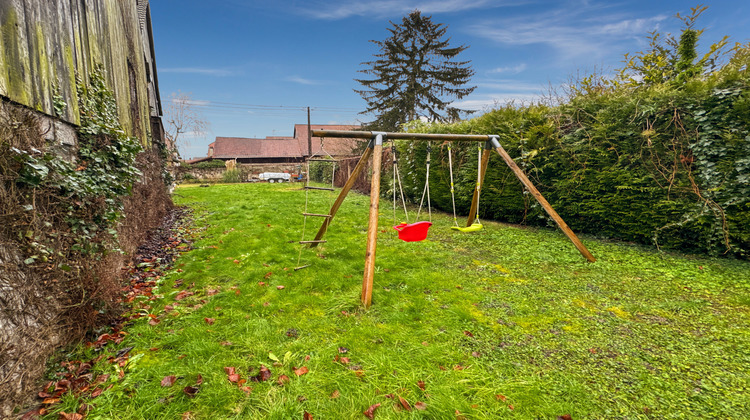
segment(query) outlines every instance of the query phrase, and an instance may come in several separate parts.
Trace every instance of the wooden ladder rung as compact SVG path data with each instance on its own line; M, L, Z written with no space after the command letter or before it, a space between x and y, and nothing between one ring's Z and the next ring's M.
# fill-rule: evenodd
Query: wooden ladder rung
M321 243L325 243L328 241L324 240L313 240L309 241L299 241L300 244L304 244Z
M320 187L316 187L306 186L305 189L320 190L331 191L335 191L335 189L331 188Z
M324 214L306 213L302 213L304 217L305 216L322 217L324 217L328 218L332 217L332 216L328 214Z
M325 159L309 159L306 161L311 162L338 162L337 160Z

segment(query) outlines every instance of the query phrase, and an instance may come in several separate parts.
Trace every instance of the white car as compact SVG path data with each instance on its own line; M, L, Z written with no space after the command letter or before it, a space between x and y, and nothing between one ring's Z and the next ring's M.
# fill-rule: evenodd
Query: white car
M258 178L262 181L268 181L269 183L282 182L291 182L291 175L288 173L281 173L265 172L260 174Z

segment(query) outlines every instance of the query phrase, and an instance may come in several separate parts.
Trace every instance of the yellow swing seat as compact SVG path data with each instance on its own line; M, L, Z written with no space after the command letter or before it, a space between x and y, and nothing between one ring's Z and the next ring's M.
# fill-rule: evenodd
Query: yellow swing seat
M466 233L471 232L475 232L483 229L483 225L481 223L475 222L470 225L471 226L465 227L461 227L455 226L451 227L451 229Z

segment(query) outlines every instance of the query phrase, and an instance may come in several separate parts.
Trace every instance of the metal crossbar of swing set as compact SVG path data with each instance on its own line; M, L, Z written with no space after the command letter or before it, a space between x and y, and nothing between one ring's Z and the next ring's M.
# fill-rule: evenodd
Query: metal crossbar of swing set
M478 204L480 191L489 158L490 149L495 149L526 189L538 202L583 256L590 262L597 261L594 257L546 200L506 151L499 142L499 136L495 135L426 134L422 133L400 133L357 131L313 130L311 135L316 137L351 138L369 139L370 143L340 193L324 221L315 238L309 245L313 247L320 243L336 213L357 177L364 171L367 161L372 157L371 201L367 235L367 244L362 293L362 303L367 309L371 303L375 265L375 250L377 245L378 213L380 186L380 172L382 157L383 142L386 138L400 140L478 142L486 142L481 157L480 172L477 186L472 199L472 209L470 213L468 223L473 220L472 213Z
M379 132L361 131L317 130L312 130L312 136L317 137L349 138L368 139L372 139L379 134L388 139L405 140L438 141L477 142L485 142L494 136L482 135L441 134L413 133Z

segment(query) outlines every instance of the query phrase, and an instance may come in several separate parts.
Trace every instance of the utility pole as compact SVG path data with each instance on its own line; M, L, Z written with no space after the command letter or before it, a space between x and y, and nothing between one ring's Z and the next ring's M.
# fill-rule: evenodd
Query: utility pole
M307 110L307 115L308 135L308 157L312 156L312 136L310 112L310 108L308 105Z

